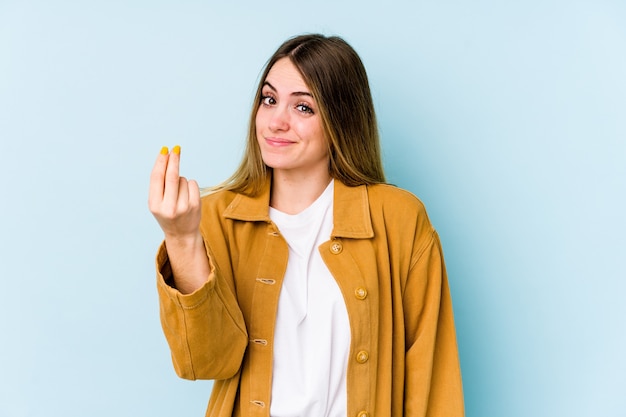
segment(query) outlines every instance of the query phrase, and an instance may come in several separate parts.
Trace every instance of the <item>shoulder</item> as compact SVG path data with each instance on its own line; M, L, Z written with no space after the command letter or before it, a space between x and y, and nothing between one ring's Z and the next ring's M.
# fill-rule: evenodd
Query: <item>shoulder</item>
M414 194L406 190L393 185L385 184L376 184L367 186L368 197L371 208L378 208L390 214L396 213L403 214L407 214L411 213L422 216L426 216L426 208L422 201Z
M387 234L402 235L411 235L418 240L430 240L435 231L431 223L424 203L414 194L406 190L392 185L384 184L368 185L367 188L370 210L370 214L374 225L385 229Z

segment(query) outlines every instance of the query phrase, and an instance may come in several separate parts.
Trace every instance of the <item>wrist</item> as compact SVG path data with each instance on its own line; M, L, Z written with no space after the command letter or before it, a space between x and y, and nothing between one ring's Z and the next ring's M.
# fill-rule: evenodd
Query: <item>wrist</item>
M199 244L203 244L203 239L198 229L195 233L187 234L165 234L164 240L167 247L175 246L182 249L190 248L195 247Z

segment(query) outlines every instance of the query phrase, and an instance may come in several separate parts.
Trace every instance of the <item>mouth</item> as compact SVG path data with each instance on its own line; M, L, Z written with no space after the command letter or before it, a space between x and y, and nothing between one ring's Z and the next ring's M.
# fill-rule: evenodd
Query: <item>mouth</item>
M295 141L288 140L288 139L273 137L264 137L265 141L268 145L278 147L287 146L296 143Z

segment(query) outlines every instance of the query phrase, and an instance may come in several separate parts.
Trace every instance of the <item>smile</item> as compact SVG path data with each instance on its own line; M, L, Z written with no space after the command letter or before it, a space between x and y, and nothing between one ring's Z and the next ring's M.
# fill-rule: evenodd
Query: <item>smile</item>
M271 146L278 147L287 146L295 143L297 142L293 141L287 139L271 137L269 138L266 137L265 140L266 143Z

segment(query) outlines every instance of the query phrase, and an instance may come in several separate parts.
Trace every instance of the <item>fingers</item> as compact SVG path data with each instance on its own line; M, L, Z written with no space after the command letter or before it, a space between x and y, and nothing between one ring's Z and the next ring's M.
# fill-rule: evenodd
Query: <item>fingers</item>
M198 207L201 205L201 201L200 190L198 183L194 180L190 180L188 183L189 193L189 201L190 205L194 207Z
M150 179L149 208L166 236L178 238L197 234L201 216L201 205L200 192L197 182L186 178L179 175L180 157L180 146L175 146L170 153L165 146L157 158Z
M199 187L196 181L189 180L179 175L180 159L180 146L176 145L169 153L167 147L163 147L155 162L150 178L149 201L150 210L156 215L162 216L166 218L173 218L182 213L197 209L200 205L200 194Z
M177 213L184 213L188 211L189 207L189 199L188 182L185 177L179 177L178 189L177 204Z
M198 210L201 205L200 190L196 180L188 180L184 177L180 177L178 189L179 191L177 203L177 213L183 213L192 212Z
M163 203L171 207L175 207L178 199L180 179L179 175L180 157L180 146L176 145L172 150L167 161L164 182Z
M149 205L151 209L157 205L159 205L163 199L165 174L168 163L169 155L168 147L163 147L160 152L156 160L150 176L149 199Z

